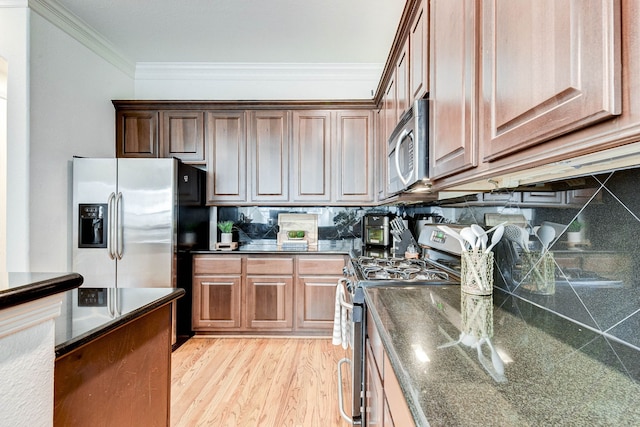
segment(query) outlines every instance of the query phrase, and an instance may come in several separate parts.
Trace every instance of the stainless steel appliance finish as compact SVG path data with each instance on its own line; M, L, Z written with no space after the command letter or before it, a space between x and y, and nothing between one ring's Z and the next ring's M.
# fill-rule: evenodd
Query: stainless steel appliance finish
M73 204L72 269L84 276L84 288L179 287L177 282L178 248L178 236L187 221L203 224L207 229L201 231L201 235L208 235L208 210L197 196L200 188L199 176L202 172L175 159L113 159L73 158ZM189 317L186 327L190 330L190 313L184 313L184 318ZM94 220L102 220L93 229ZM184 309L190 311L190 301L189 305ZM180 300L191 299L186 296Z
M428 143L428 99L416 100L412 108L405 112L389 139L387 151L387 192L391 195L410 190L425 190L430 187L428 166L429 162Z
M367 246L378 246L387 247L391 245L390 232L390 219L388 215L384 214L366 214L363 218L363 230L362 234L364 243Z

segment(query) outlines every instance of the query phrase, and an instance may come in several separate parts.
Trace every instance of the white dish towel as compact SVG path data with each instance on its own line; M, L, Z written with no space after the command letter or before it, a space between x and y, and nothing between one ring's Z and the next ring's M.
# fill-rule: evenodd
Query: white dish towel
M333 345L341 345L345 349L349 348L351 337L351 330L349 310L340 303L345 301L345 290L342 282L338 282L336 289L334 323L332 342Z

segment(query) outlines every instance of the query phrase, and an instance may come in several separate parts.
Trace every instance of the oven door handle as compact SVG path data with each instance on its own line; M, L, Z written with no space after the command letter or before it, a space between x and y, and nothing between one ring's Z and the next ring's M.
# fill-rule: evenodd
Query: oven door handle
M338 389L339 409L341 417L346 421L351 424L353 424L353 419L345 412L344 405L343 393L342 370L342 364L348 363L351 367L351 360L345 357L340 360L337 365Z

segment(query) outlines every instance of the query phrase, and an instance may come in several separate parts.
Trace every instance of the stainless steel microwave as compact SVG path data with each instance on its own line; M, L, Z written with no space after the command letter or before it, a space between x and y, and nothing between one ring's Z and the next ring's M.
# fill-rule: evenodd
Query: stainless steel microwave
M387 194L391 195L407 191L429 190L429 180L428 167L429 163L428 142L429 131L428 126L428 99L421 99L415 101L411 108L405 112L388 140L387 155Z

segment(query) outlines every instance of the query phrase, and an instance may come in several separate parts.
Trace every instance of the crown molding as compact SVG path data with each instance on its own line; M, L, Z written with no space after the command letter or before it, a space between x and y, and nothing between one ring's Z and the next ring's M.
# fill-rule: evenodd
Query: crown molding
M379 80L384 64L375 64L367 63L363 64L323 63L313 64L301 63L161 63L140 62L136 64L136 80L210 80L243 81L375 81Z
M28 7L28 0L0 0L0 8L24 8Z
M106 39L61 5L53 0L28 0L28 6L34 11L65 32L92 51L131 77L135 78L135 64L123 55Z

